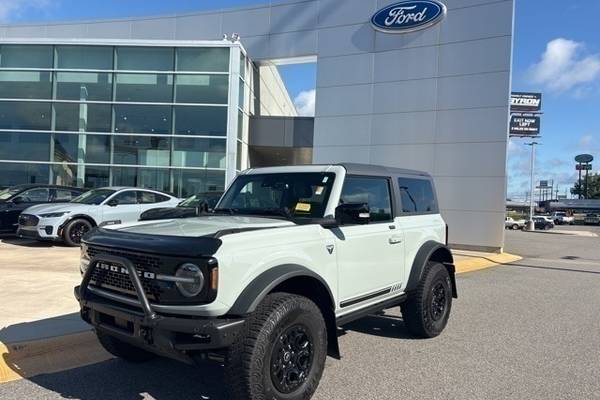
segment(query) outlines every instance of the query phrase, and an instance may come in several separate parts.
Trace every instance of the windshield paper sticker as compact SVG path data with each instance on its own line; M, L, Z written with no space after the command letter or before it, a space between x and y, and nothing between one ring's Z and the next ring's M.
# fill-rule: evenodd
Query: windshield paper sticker
M311 204L309 203L304 203L298 202L295 208L295 211L306 212L310 212L311 208Z
M321 195L323 193L324 187L322 186L317 186L315 192L316 195Z

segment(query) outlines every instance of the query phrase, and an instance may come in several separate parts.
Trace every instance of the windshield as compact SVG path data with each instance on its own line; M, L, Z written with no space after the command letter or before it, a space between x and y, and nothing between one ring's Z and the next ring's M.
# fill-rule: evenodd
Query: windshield
M71 201L72 203L76 203L92 205L99 205L111 195L116 192L115 190L107 189L95 189L97 190L92 190L84 193L72 200Z
M17 188L6 188L8 189L0 190L0 200L6 200L10 198L21 191L23 189Z
M335 173L278 173L276 174L252 174L238 176L232 185L219 203L216 211L224 211L234 214L251 214L256 215L279 216L290 218L302 217L307 218L323 218L335 177Z
M189 208L198 207L202 201L207 201L209 208L213 208L216 204L220 198L223 192L214 192L212 193L200 193L190 197L181 202L177 207L184 207Z

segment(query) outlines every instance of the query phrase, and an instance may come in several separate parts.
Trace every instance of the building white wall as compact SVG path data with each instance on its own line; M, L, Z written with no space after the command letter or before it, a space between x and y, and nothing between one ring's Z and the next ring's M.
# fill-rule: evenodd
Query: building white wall
M320 163L342 161L362 162L426 170L435 175L442 212L449 225L451 243L501 249L504 238L503 219L506 188L506 160L514 0L444 0L449 12L442 22L425 30L404 34L388 34L375 31L368 22L375 11L394 1L388 0L285 0L248 8L167 17L50 25L0 26L0 37L51 37L169 39L220 39L223 33L239 33L251 59L264 61L289 57L317 56L317 91L314 148L314 161Z
M278 70L275 65L257 65L255 72L255 88L260 91L253 95L258 95L255 105L259 106L254 108L254 114L264 116L298 116L297 112ZM257 77L259 81L257 86L256 81Z

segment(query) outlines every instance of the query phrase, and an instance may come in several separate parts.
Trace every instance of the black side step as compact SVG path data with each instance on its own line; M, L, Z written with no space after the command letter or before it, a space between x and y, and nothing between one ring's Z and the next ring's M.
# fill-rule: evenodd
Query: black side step
M380 311L397 306L404 302L408 296L405 293L398 296L378 302L372 305L360 309L336 318L336 322L337 326L341 326L349 323L353 321L374 313Z

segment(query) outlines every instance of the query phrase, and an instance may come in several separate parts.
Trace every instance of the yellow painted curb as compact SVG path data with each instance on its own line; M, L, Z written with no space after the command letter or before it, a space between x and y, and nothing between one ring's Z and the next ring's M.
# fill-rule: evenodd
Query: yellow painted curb
M3 383L42 374L62 371L104 361L112 358L99 344L94 333L89 331L81 333L41 340L18 343L4 344L0 342L0 383Z
M457 274L476 271L512 262L517 261L522 259L522 257L508 253L502 253L500 254L496 254L485 256L478 256L460 255L460 259L455 262L456 272Z

